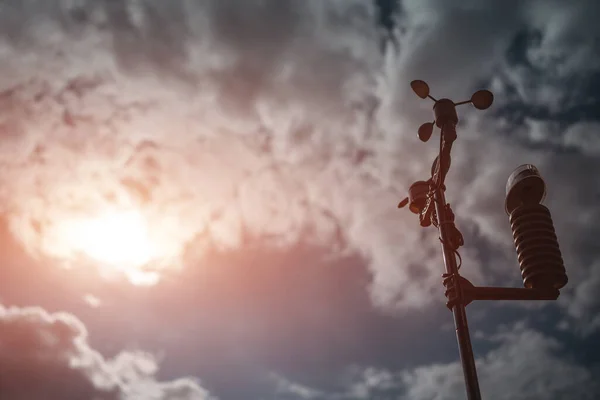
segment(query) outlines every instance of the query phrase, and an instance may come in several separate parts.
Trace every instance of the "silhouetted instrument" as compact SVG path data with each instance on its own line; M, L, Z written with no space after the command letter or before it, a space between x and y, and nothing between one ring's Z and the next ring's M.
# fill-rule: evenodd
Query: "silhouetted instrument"
M442 275L448 307L453 312L464 376L469 400L477 400L481 398L466 316L466 306L474 300L555 300L559 295L559 290L568 282L549 209L541 204L545 196L545 184L538 171L533 165L527 164L518 167L509 177L506 189L505 209L509 217L518 259L525 288L477 287L460 275L456 257L461 260L458 250L464 243L462 234L455 225L454 213L445 199L445 179L451 164L450 154L453 142L457 139L456 128L458 121L456 106L470 103L479 110L486 110L493 102L493 94L486 90L475 91L470 100L455 103L449 99L437 100L430 95L429 86L422 80L411 81L411 88L422 99L428 98L434 101L433 109L436 120L420 125L417 135L422 142L430 141L435 124L441 131L439 153L432 165L431 178L413 183L408 190L408 196L398 204L399 209L408 205L411 212L419 215L420 225L424 227L432 225L438 227L446 273Z

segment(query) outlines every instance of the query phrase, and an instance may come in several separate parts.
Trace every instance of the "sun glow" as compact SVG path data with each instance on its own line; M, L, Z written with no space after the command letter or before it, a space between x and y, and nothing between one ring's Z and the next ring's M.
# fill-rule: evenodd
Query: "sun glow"
M98 261L113 265L138 266L145 264L153 258L153 247L149 239L145 222L139 213L131 212L112 213L85 220L74 221L70 227L68 234L75 250L81 251Z
M135 284L153 284L158 278L157 274L147 270L144 266L159 259L164 255L158 243L151 237L146 220L140 212L132 210L126 211L110 211L91 217L82 217L61 222L56 233L58 238L72 253L82 255L93 260L102 267L105 272L123 272Z

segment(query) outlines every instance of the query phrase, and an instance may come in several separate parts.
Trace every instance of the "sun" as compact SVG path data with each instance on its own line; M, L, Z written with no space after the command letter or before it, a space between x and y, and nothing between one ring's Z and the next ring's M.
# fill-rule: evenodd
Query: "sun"
M147 222L142 213L136 210L111 210L92 216L81 217L65 220L60 223L56 233L61 243L69 249L72 254L78 254L93 260L106 272L121 272L126 274L130 281L136 284L151 284L156 279L156 275L146 270L145 266L161 257L161 249L158 243L151 237Z
M140 266L150 261L153 256L153 248L148 236L147 226L139 213L132 211L125 212L112 212L92 218L73 221L69 231L70 241L75 250L81 251L98 261L113 265L121 265L125 267Z

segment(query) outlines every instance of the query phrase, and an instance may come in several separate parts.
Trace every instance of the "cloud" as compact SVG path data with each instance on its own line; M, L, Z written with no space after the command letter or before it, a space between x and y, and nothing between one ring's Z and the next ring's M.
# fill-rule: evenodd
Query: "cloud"
M288 399L286 398L295 399L317 399L321 398L325 395L323 392L292 382L281 376L273 373L269 376L278 399Z
M489 340L500 345L477 361L478 372L482 394L499 399L521 399L538 398L555 399L574 398L591 399L597 396L600 389L594 380L592 371L563 356L564 346L557 340L538 331L528 328L522 324L515 324L512 328L491 336ZM403 384L406 389L406 399L457 399L464 398L464 383L460 364L456 362L422 367L401 374Z
M431 294L441 290L439 245L432 230L424 235L413 217L394 208L412 181L426 177L437 146L421 146L414 137L415 128L431 117L429 106L411 94L407 83L414 78L427 79L435 95L466 98L480 85L490 86L496 94L494 109L483 115L465 109L447 194L457 214L459 228L468 230L464 272L476 283L515 281L506 277L506 263L515 261L503 203L505 179L516 166L530 161L539 165L549 186L551 207L572 278L564 298L577 289L594 265L588 261L593 247L580 248L592 225L583 215L596 216L587 188L596 186L592 175L573 177L581 168L594 165L597 155L581 127L547 123L563 104L573 112L589 103L584 84L593 72L582 61L593 63L593 39L598 33L585 10L594 2L470 2L456 6L438 1L403 1L395 33L397 48L381 52L382 33L373 4L361 1L287 1L257 2L165 2L151 1L11 3L3 4L1 50L4 56L0 102L3 145L0 155L0 197L14 233L34 255L72 260L70 249L51 240L56 222L72 214L92 215L111 205L141 208L153 231L170 247L168 263L193 265L209 246L228 249L242 246L249 235L286 247L303 240L340 250L361 253L373 274L372 295L375 304L389 311L425 307L437 298ZM500 249L483 266L482 246ZM591 314L596 305L581 303ZM558 193L567 186L571 194Z
M158 363L150 354L135 352L122 352L109 360L89 346L87 329L74 315L63 313L49 313L40 308L34 307L22 308L0 306L0 390L6 399L30 399L51 398L72 399L79 398L107 400L111 399L128 400L140 399L173 400L177 399L202 400L212 398L194 379L186 378L165 382L157 381Z
M533 398L556 399L568 399L572 398L595 399L600 393L600 388L594 378L598 366L587 367L564 355L565 346L555 338L529 327L523 323L517 323L512 326L500 328L494 335L479 335L479 340L484 340L493 345L493 349L477 359L478 374L482 396L497 399L529 399ZM314 389L295 390L298 385L288 382L287 393L297 399L370 399L368 398L418 400L422 399L439 400L463 399L465 395L464 379L460 362L427 365L395 372L379 368L364 368L354 367L348 370L346 379L346 389L337 393L324 393Z
M597 261L590 270L590 275L586 277L585 281L576 287L572 296L571 301L567 304L568 315L575 319L574 328L584 334L589 334L596 331L600 328L600 316L596 311L600 305L597 297L595 294L600 284L600 267ZM586 321L583 325L580 321Z
M340 49L309 50L307 46L337 28L327 22L343 9L325 8L318 14L308 13L302 29L318 30L305 41L297 40L297 52L278 46L252 51L237 40L231 40L219 21L224 18L243 19L238 27L248 40L259 39L262 26L237 7L210 3L207 9L192 10L191 19L207 10L214 19L209 27L214 39L208 44L227 54L233 52L236 57L230 65L205 70L193 64L195 93L179 90L177 83L157 82L159 69L146 80L132 78L120 58L139 52L153 57L155 37L131 36L132 46L121 53L111 47L121 39L121 23L113 22L108 33L93 23L83 25L89 30L80 41L54 26L56 35L63 35L54 45L60 48L73 41L71 71L61 76L35 72L42 82L12 86L4 92L6 128L12 135L6 148L15 147L5 155L8 170L25 161L28 168L13 179L6 176L16 191L8 201L13 202L22 196L29 198L26 213L20 205L12 217L19 220L18 233L29 244L40 236L31 225L46 227L62 214L72 212L72 207L98 208L108 201L148 200L157 212L163 230L170 229L180 242L188 241L205 229L206 220L217 214L221 217L211 225L210 233L219 244L234 246L239 243L242 223L246 220L252 232L265 223L265 234L278 235L303 229L294 220L303 217L307 194L301 182L312 169L295 172L281 158L304 158L314 146L313 139L328 141L327 133L339 123L324 123L324 109L310 105L313 96L315 105L328 105L331 111L342 106L338 102L344 85L350 85L344 74L330 83L331 72L339 69L365 69L346 52L346 44L333 41L322 45L339 45ZM270 67L276 71L270 78L280 82L267 82L246 93L236 93L246 81L253 82L249 65L257 62L256 73L267 75ZM133 18L126 9L113 6L103 9L89 5L80 12L105 14L119 20ZM36 37L36 61L48 64L63 62L53 51L43 53L46 37ZM27 81L32 70L20 68L19 48L9 48L5 51L13 52L14 68L16 81ZM319 60L319 55L330 59L323 68L309 76L303 54ZM177 41L195 40L194 47L203 47L203 38L178 34ZM85 48L105 61L89 65ZM270 192L269 187L281 186L284 182L293 189ZM272 154L261 151L265 140L272 143ZM26 127L21 125L30 112L37 115ZM179 16L182 3L166 7ZM357 35L340 25L340 36ZM258 202L255 193L264 186L265 192ZM29 195L34 185L40 193L32 199ZM275 7L278 13L289 14L286 8ZM149 68L157 67L155 62L140 63ZM53 22L49 15L42 15L51 27ZM281 114L271 113L276 102ZM144 18L151 11L138 9ZM233 79L239 79L238 84L228 87ZM76 154L88 153L86 161ZM270 29L265 36L277 33ZM306 6L295 5L302 11Z
M587 155L594 156L598 156L600 153L600 139L594 133L600 131L600 124L593 122L584 122L571 125L564 134L564 142L567 147L570 146L576 148Z
M97 297L91 294L87 294L83 296L83 301L91 307L96 308L101 306L102 305L102 301Z

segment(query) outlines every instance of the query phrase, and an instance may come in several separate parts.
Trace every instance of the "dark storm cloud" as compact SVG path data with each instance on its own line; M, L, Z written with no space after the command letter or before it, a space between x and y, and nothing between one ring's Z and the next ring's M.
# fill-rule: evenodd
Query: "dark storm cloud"
M597 95L588 88L595 81L600 60L597 49L599 31L589 18L597 4L589 1L569 2L481 2L447 6L436 1L422 2L403 2L403 20L406 27L415 26L413 30L399 36L399 42L406 44L399 54L402 76L423 77L431 83L433 94L445 95L451 84L453 93L459 93L461 88L487 81L495 94L495 105L489 114L466 115L467 119L460 132L463 141L457 146L450 177L454 190L449 192L450 200L455 199L457 215L468 228L475 222L477 234L496 247L501 244L507 252L511 252L510 234L503 210L504 182L513 168L525 162L538 164L548 185L548 203L553 212L571 282L559 304L572 311L585 309L589 318L580 320L584 326L594 319L596 309L580 295L571 298L571 290L593 286L585 277L596 276L598 247L586 239L595 235L594 222L598 218L596 199L600 182L594 172L598 170L598 136L592 133L598 129L597 118L590 106L597 103ZM506 276L509 262L514 263L513 257L485 261L491 272L497 271ZM421 59L430 60L427 68L423 68ZM467 242L481 243L481 238L473 241L467 238ZM529 114L529 110L544 110ZM522 32L534 32L528 36Z

